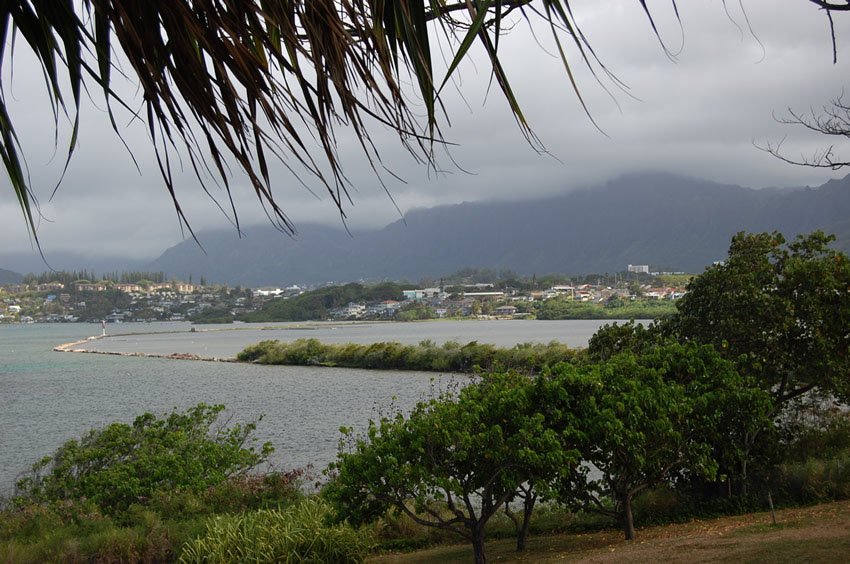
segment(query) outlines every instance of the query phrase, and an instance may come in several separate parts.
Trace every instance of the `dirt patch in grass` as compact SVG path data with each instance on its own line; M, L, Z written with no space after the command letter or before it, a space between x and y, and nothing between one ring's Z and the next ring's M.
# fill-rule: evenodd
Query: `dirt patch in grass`
M592 533L539 536L530 539L525 553L515 553L513 541L503 540L488 542L486 548L488 560L494 562L580 562L597 563L620 562L675 562L686 563L711 562L754 562L790 563L843 562L850 556L850 500L808 507L777 511L777 525L772 525L770 513L759 513L639 529L635 541L625 542L620 531L612 530ZM373 562L390 563L470 562L473 558L469 545L452 545L404 554L387 554L374 558Z

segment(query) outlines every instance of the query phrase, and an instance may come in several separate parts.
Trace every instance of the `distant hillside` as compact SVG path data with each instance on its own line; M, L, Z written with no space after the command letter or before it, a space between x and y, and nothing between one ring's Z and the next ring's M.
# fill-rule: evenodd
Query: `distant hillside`
M521 274L614 272L624 270L628 264L650 264L652 269L700 272L706 265L725 256L731 236L738 231L780 230L788 236L820 229L837 234L840 248L850 249L850 178L829 182L816 189L752 189L663 174L644 174L623 177L598 187L543 200L493 203L467 203L410 212L404 222L398 221L382 229L348 235L344 230L311 225L301 226L297 240L292 240L265 226L250 229L242 240L231 230L199 233L206 255L190 240L172 247L145 268L183 277L204 275L211 281L247 285L306 283L384 278L413 280L452 272L466 266L511 269Z
M44 248L45 258L41 257L37 252L4 252L0 248L0 263L18 272L27 273L41 273L53 270L64 270L73 271L84 270L93 271L99 274L106 272L119 272L140 270L148 260L138 260L115 256L95 256L69 251L56 251L51 248Z
M23 276L21 274L8 270L4 269L0 269L0 286L5 285L15 284L19 284L23 280Z

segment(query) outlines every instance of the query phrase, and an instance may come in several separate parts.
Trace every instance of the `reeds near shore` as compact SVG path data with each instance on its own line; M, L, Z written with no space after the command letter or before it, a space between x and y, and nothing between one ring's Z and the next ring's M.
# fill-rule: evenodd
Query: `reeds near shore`
M428 339L415 345L406 345L396 342L386 342L370 344L327 344L315 339L299 339L288 343L271 340L264 341L248 347L236 356L239 361L262 364L331 366L353 368L444 372L471 373L477 370L515 370L523 372L538 373L545 366L553 366L560 362L575 360L581 352L555 341L546 344L526 343L507 348L502 348L473 341L464 345L452 340L439 346Z

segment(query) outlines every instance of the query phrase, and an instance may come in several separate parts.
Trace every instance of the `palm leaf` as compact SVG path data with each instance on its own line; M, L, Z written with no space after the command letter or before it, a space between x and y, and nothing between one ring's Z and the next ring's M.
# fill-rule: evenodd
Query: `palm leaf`
M206 190L211 181L226 190L229 214L238 229L239 221L231 193L234 173L243 175L274 223L287 234L296 229L274 196L270 160L276 157L309 189L309 177L325 189L343 216L351 185L342 168L336 136L337 128L350 128L358 139L364 155L376 173L384 166L369 133L374 126L394 129L401 144L419 161L435 167L433 143L444 143L439 125L448 119L440 102L440 93L476 43L482 46L490 61L491 72L527 140L537 143L498 53L506 17L515 10L550 24L568 81L584 110L590 114L561 41L565 37L579 48L579 61L604 78L615 78L602 64L576 22L570 0L167 0L8 0L0 5L0 70L7 53L8 30L18 34L40 62L56 120L64 112L72 123L63 176L72 157L80 128L79 111L81 95L89 81L97 85L106 101L110 123L120 137L112 106L128 109L134 104L117 96L110 84L123 73L114 72L113 50L121 51L130 68L125 73L138 84L143 106L141 113L154 144L159 169L180 221L189 228L174 179L174 167L185 160ZM5 99L0 92L0 155L30 231L35 234L36 201ZM434 77L430 28L440 29L453 49L444 76ZM412 79L425 116L411 109L408 78ZM649 21L651 32L661 39L654 15L644 0L637 0ZM814 2L828 11L831 4Z

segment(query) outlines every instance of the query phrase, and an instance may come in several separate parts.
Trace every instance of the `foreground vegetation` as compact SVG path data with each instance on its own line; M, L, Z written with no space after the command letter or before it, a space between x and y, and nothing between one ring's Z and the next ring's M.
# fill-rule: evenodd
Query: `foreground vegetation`
M421 526L404 516L387 514L375 523L357 530L345 525L328 526L326 520L333 508L320 498L306 498L298 486L303 475L272 474L232 478L200 495L164 491L116 516L106 516L90 503L66 501L23 505L0 512L0 557L4 562L25 563L58 562L195 562L203 551L209 562L228 549L237 551L246 561L284 562L283 554L305 558L307 546L314 561L441 562L469 562L473 557L470 544L460 545L452 533ZM752 497L749 503L695 505L668 488L654 489L640 498L634 507L640 543L627 543L608 520L591 514L576 513L556 504L542 504L534 512L524 553L516 552L515 524L501 511L488 522L485 540L489 559L501 561L533 561L597 559L624 560L669 560L676 555L691 562L697 556L706 560L799 561L806 556L818 561L841 561L846 553L846 529L850 520L850 501L812 505L832 499L840 491L846 501L850 495L850 476L834 470L850 466L850 458L787 465L776 475L777 526L773 526L765 497ZM744 513L739 517L717 517L755 510L761 513ZM801 501L806 508L793 509ZM273 556L264 560L261 551Z
M472 368L483 358L487 367L465 385L420 402L410 413L389 413L371 421L361 434L345 428L338 458L327 470L320 493L306 498L299 487L300 472L251 474L272 449L252 442L254 423L222 425L217 422L223 406L200 406L161 418L146 413L131 424L113 424L65 444L52 456L37 462L0 518L0 554L13 561L218 561L235 558L254 561L362 561L375 548L412 548L464 538L469 546L462 552L445 551L484 563L495 539L509 537L517 551L529 550L531 533L598 530L616 524L629 541L651 524L850 497L850 417L845 408L850 397L850 335L850 259L829 248L830 238L818 232L787 245L779 234L737 235L727 259L693 280L674 317L648 327L632 323L602 327L584 352L559 363L565 352L556 346L523 346L499 353L494 347L424 344L406 349L400 345L329 347L308 339L291 347L269 342L250 350L246 360L285 358L317 363L321 353L372 362L437 363Z
M270 444L257 445L253 437L255 422L224 425L219 416L225 407L200 404L190 409L160 417L148 413L137 418L132 424L115 423L64 444L55 454L35 463L30 474L17 482L17 493L0 514L0 559L9 562L173 562L230 561L237 553L242 560L277 562L310 560L342 562L361 562L371 547L369 534L357 534L348 526L328 526L329 506L320 500L306 498L302 490L304 470L255 472L273 450Z

